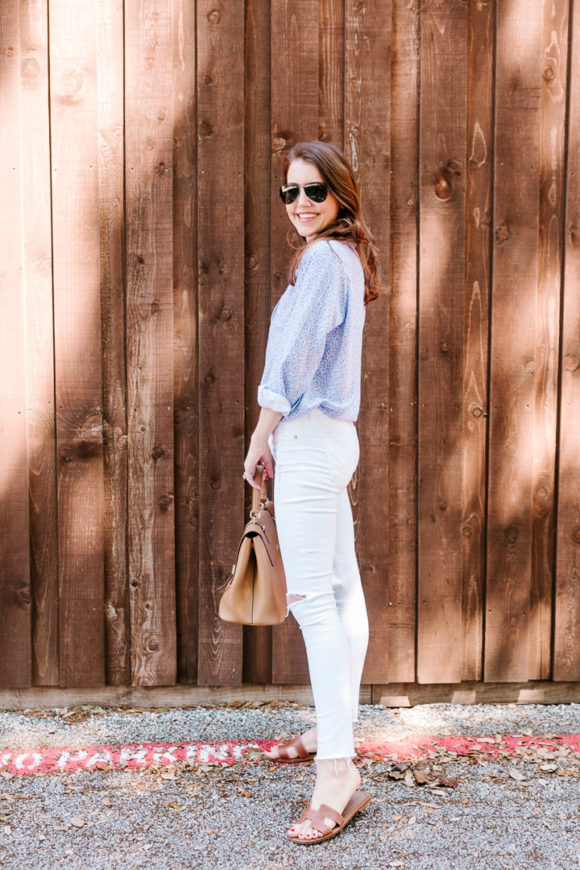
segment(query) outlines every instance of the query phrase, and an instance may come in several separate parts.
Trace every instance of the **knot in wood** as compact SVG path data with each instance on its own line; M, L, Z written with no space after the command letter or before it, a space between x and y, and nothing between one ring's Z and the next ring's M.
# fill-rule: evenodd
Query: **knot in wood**
M222 308L219 314L219 319L226 322L230 320L232 316L232 310L225 304L223 304Z
M524 371L528 374L532 375L535 374L536 368L536 363L535 359L530 359L525 361L524 366Z
M137 257L137 261L139 265L143 265L145 264L145 260L143 256L142 255L138 255Z
M449 200L452 194L452 190L450 182L446 178L442 177L437 181L435 188L435 193L439 200Z
M74 453L70 446L65 446L60 449L59 454L62 461L67 462L71 462L74 457Z
M218 25L220 21L221 16L219 10L214 9L209 12L207 17L210 24L214 26Z
M146 647L146 648L148 652L152 652L154 653L159 651L160 649L160 645L158 641L152 639L147 642Z
M447 353L449 349L448 342L444 340L440 342L439 348L442 353Z
M440 499L439 504L439 510L444 511L446 510L448 505L446 500L442 499Z
M150 306L151 314L155 315L159 313L161 309L159 302L155 301L153 301Z
M150 151L154 150L155 146L155 140L151 137L147 137L145 140L145 146L146 150Z
M154 173L157 175L161 175L165 174L169 171L168 170L164 162L161 161L156 165L154 169Z
M478 405L474 405L470 410L473 417L478 418L482 416L484 412L482 407Z
M64 72L59 81L58 92L60 101L66 104L75 104L81 101L85 90L86 78L83 70L78 67L74 67Z
M209 372L205 377L204 379L206 384L211 385L215 382L215 377L213 373Z
M213 82L213 78L211 74L207 73L203 75L203 81L204 85L208 86L212 84Z
M573 540L576 544L580 544L580 526L575 526L572 532L572 536L571 536Z
M169 508L173 502L173 496L169 495L162 495L159 500L159 507L162 512L167 512Z
M543 72L543 77L546 82L551 82L555 78L556 72L554 66L554 60L550 59Z
M519 533L518 528L512 525L506 528L504 532L504 541L507 547L513 547L517 542L519 537Z
M497 244L502 244L507 241L510 237L511 233L508 226L505 224L501 224L496 227L495 234L495 239Z
M200 135L204 137L208 137L212 135L213 130L211 124L207 121L202 121L199 127Z
M473 532L472 527L468 525L464 525L462 529L462 535L467 538L471 537Z
M28 57L23 59L21 66L21 76L24 86L29 85L41 76L41 67L35 57Z
M14 53L14 47L9 45L5 51L5 56L7 57L11 57Z
M221 481L219 477L212 477L210 481L210 486L212 490L217 491L221 489Z
M258 258L254 255L250 255L247 261L247 268L249 271L253 271L257 268L258 264Z
M166 455L166 451L161 447L156 445L153 449L151 454L154 461L156 461Z
M282 151L286 145L286 139L278 136L275 136L272 141L272 153L278 153Z
M563 365L566 371L573 371L577 370L580 364L579 358L572 355L567 355L564 359Z

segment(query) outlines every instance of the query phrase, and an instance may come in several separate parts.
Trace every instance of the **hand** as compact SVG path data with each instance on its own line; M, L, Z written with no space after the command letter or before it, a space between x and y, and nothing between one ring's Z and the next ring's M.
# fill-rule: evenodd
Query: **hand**
M260 485L253 483L257 465L261 463L265 466L264 479L266 480L274 477L273 458L268 443L256 443L252 440L244 463L244 469L247 481L254 489L260 489Z

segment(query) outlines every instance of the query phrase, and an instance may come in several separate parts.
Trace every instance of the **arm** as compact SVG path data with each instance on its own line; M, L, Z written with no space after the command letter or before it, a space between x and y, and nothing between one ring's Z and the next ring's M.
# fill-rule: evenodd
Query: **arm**
M251 437L249 449L244 464L244 469L247 481L255 488L259 488L254 483L254 476L257 464L261 461L264 465L268 479L274 477L272 454L268 445L268 437L281 419L283 415L268 408L262 407L260 413L259 420Z

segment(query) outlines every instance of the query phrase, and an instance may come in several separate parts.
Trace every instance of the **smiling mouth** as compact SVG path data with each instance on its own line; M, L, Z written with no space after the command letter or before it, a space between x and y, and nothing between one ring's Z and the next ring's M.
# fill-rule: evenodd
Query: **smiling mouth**
M299 220L308 220L317 217L317 213L301 213L297 215L297 216Z

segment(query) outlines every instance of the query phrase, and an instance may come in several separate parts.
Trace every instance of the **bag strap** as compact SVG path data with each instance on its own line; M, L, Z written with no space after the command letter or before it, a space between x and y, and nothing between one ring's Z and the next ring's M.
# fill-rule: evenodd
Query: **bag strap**
M263 464L257 464L253 483L260 483L260 490L253 488L252 493L252 503L251 516L256 515L265 505L268 499L267 488L267 479L265 479L264 472L265 469Z

